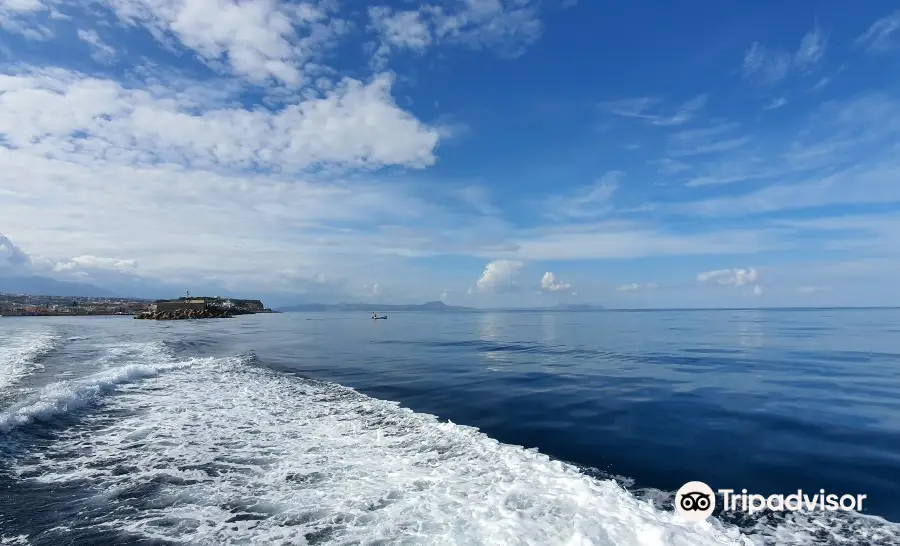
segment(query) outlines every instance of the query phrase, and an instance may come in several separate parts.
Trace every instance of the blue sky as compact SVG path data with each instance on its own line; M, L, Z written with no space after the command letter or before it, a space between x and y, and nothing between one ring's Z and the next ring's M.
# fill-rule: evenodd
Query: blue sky
M0 5L0 165L0 272L40 274L132 292L231 290L283 301L435 301L474 306L598 303L614 307L838 305L899 305L900 161L900 13L893 2L738 3L491 0L412 2L177 0L9 0Z

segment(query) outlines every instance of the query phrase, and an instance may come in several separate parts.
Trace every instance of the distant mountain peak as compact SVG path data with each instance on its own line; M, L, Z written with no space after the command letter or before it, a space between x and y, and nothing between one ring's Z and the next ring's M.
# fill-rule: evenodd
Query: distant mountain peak
M354 303L328 304L312 303L284 306L278 309L282 311L314 311L337 310L347 311L356 310L363 310L371 312L376 309L380 312L391 311L441 310L442 311L456 311L467 310L468 308L448 305L440 301L433 301L422 304L388 304Z

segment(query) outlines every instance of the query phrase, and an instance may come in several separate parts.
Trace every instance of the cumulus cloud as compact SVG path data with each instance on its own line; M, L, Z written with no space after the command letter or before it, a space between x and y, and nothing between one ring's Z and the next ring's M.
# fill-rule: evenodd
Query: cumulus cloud
M393 77L384 74L367 83L347 78L322 97L311 98L277 111L236 108L212 108L198 111L195 103L175 91L157 87L151 90L126 87L117 82L63 70L33 70L24 74L0 75L0 130L10 148L57 159L92 162L99 156L109 161L140 165L153 165L164 162L202 168L271 169L281 171L300 171L316 165L329 164L350 168L372 168L386 165L429 166L435 161L434 150L439 139L439 130L427 126L396 106L391 96Z
M252 1L230 0L102 0L123 23L144 26L161 44L170 45L173 40L194 52L213 69L225 69L254 83L263 84L270 82L298 87L320 69L314 63L338 43L339 39L349 28L348 22L337 16L334 2L326 0L297 3L257 0Z
M524 263L519 261L509 260L496 260L487 264L481 276L476 283L477 289L482 292L489 292L500 293L513 291L518 288L518 284L517 280Z
M757 271L753 268L735 268L704 272L697 275L697 281L701 283L710 284L717 284L723 286L748 287L751 294L757 297L763 295L763 288L758 284L759 276Z
M31 260L28 255L0 232L0 272L16 272L29 268Z
M553 272L546 272L541 279L541 290L544 292L558 292L572 288L571 284L560 281L558 282Z
M709 271L698 274L697 280L702 283L716 283L722 285L733 285L738 286L755 283L758 279L758 274L756 270L752 268L743 269L739 268L728 269Z
M431 30L423 18L423 13L419 11L406 11L394 12L390 7L382 6L374 6L369 8L369 14L372 26L380 35L385 42L390 45L420 51L426 48L432 41Z
M387 64L389 55L396 51L409 50L421 55L432 44L450 44L477 50L483 49L492 51L503 57L518 57L542 35L543 26L539 18L540 4L537 0L469 0L462 2L426 3L417 9L396 11L388 6L370 6L368 13L370 21L368 27L377 34L379 42L375 45L372 62L373 67L382 68Z
M28 254L4 235L0 234L0 276L12 276L29 279L44 279L49 278L59 281L76 282L93 284L106 290L127 295L141 295L135 292L153 290L165 286L164 282L141 276L136 261L94 256L81 256L61 259L48 256ZM4 288L0 282L0 291Z

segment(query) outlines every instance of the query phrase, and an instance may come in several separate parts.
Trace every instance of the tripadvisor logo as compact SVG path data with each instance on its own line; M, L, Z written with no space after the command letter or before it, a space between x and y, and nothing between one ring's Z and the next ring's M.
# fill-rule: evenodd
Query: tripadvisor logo
M701 521L706 519L713 513L716 503L715 492L706 484L699 481L693 481L685 484L677 491L675 498L675 511L683 518L689 521Z
M776 494L766 496L758 494L749 494L745 488L739 494L732 489L720 489L716 491L722 495L722 510L746 512L751 515L766 509L773 511L862 511L865 494L849 495L827 494L823 488L813 495L806 494L801 490L788 495ZM701 521L706 519L714 512L717 502L716 493L706 483L694 481L685 484L675 493L675 512L688 521Z

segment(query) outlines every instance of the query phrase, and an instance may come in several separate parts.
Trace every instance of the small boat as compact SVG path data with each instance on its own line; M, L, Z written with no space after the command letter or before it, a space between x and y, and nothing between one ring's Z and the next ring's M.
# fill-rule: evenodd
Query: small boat
M374 320L386 319L389 317L385 316L372 316L374 317L370 317Z

